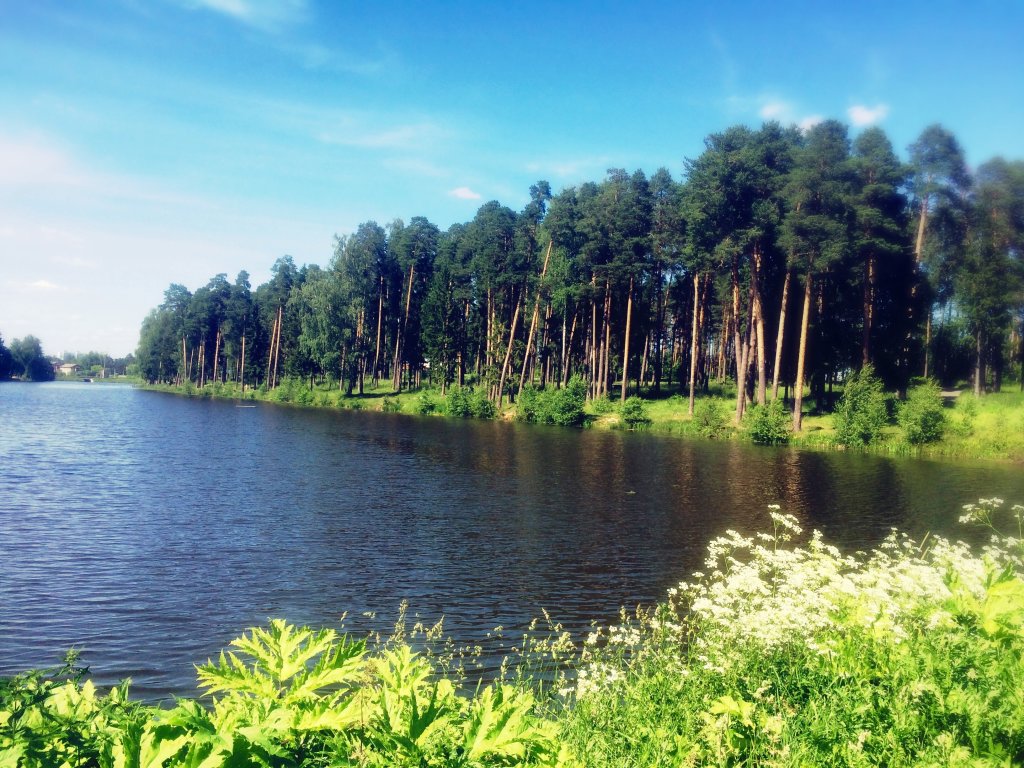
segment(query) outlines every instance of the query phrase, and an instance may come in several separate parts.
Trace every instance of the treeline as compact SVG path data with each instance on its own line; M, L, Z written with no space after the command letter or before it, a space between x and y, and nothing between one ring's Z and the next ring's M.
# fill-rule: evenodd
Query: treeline
M651 175L611 169L604 180L568 188L555 195L543 180L530 187L530 201L520 213L490 201L468 222L442 231L422 216L383 227L371 221L337 241L328 266L298 266L287 255L274 263L271 280L253 290L245 271L231 284L222 273L194 293L174 284L143 324L137 358L142 376L153 382L237 381L273 389L284 376L336 381L350 392L389 381L395 390L429 380L443 389L472 383L499 405L528 386L560 387L579 374L593 398L678 387L692 398L712 380L730 378L738 382L737 417L748 404L791 395L798 430L805 387L819 404L829 400L832 384L869 363L890 389L904 392L913 377L931 377L947 383L971 379L977 392L997 388L1024 358L1020 341L1024 312L1024 163L993 159L971 174L956 138L941 126L929 126L909 148L909 162L902 163L882 129L870 127L851 140L846 126L830 119L804 132L769 122L756 131L741 125L707 137L702 155L687 162L680 182L663 168Z
M52 381L55 377L53 365L44 354L40 342L36 337L30 335L20 339L13 340L9 349L0 336L0 381L6 381L13 377L33 381Z

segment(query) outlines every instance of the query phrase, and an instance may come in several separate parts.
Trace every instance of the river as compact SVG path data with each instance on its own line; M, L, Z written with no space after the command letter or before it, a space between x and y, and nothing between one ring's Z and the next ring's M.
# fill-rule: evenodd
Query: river
M349 411L331 412L176 397L117 384L0 384L0 675L55 664L69 647L79 648L98 685L132 677L134 695L150 699L195 693L194 663L207 660L246 628L276 616L298 623L337 627L343 614L351 631L388 630L404 599L412 616L432 622L443 616L447 632L461 643L483 642L499 624L513 640L543 609L575 633L614 619L620 607L652 602L701 563L708 540L728 528L749 532L767 529L766 505L776 503L848 550L872 545L893 526L920 535L930 530L960 536L955 522L962 504L986 495L1024 502L1024 471L1002 464L937 462L679 439L641 433L590 431Z

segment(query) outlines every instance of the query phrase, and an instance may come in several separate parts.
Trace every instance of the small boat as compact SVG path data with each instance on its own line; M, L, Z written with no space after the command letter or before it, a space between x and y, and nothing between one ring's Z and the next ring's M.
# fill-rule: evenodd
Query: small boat
M94 379L86 377L81 379L81 382L86 383L92 383Z

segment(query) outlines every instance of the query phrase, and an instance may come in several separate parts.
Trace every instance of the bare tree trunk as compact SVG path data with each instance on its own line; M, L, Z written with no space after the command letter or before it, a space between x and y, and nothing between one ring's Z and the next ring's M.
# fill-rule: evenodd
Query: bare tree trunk
M513 347L514 339L521 307L523 290L520 292L516 303L509 335L508 343L499 381L497 397L497 403L499 410L502 406L504 393L503 391Z
M396 392L401 391L401 355L403 351L404 343L404 339L407 329L411 305L411 297L415 267L415 262L410 264L407 294L405 310L401 329L396 338L396 345L394 359L393 382L393 387Z
M756 402L760 405L764 405L766 401L766 381L767 377L766 364L765 334L764 317L761 289L762 254L759 244L755 249L753 255L753 271L752 276L753 298L753 309L756 332L756 345L758 382L757 387Z
M874 314L875 272L875 258L872 253L866 260L863 293L862 367L870 365L872 360L871 345L871 338ZM927 374L927 354L926 356L925 369Z
M539 317L539 313L542 285L541 285L546 274L552 249L553 240L549 242L538 284L530 328L528 335L519 385L517 391L517 397L521 395L525 384L526 373L532 347L534 334Z
M975 349L976 355L973 392L976 397L980 397L983 393L984 389L984 378L985 376L982 335L980 330L975 332Z
M604 304L603 326L602 363L601 388L601 394L603 398L608 395L610 388L610 366L611 324L610 320L611 310L611 296L610 283L606 278L605 305Z
M627 308L625 334L623 356L623 367L620 402L625 402L628 388L628 377L629 355L633 298L634 279L631 275L627 299Z
M795 432L800 432L802 425L802 409L805 365L810 309L812 301L812 291L813 275L809 265L805 283L804 300L801 323L801 332L798 356L796 379L794 386L794 397L793 428Z
M784 281L783 290L780 304L779 323L777 331L776 345L774 361L772 391L772 399L773 403L777 399L780 375L786 318L788 296L792 275L792 269L787 269Z
M245 361L246 337L243 332L241 350L240 372L239 376L241 384L241 391L244 395L245 389Z
M375 346L375 355L372 374L372 382L375 387L379 380L379 369L382 335L383 302L384 294L384 278L382 274L379 283L378 312Z
M638 382L638 388L643 386L646 382L646 378L648 370L648 357L651 344L651 335L647 334L645 337L645 343L642 355L641 367Z
M700 285L701 279L699 273L694 273L693 282L694 291L692 313L691 346L688 413L692 417L694 413L695 399L695 389L697 365L698 338L699 334L698 318L700 301Z
M221 331L218 329L216 337L215 348L215 352L211 380L215 382L218 380L219 351L221 339Z

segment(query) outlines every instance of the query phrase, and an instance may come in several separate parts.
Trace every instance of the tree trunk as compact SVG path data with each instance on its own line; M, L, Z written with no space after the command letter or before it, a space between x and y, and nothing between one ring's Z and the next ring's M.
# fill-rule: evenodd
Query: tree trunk
M784 281L783 290L780 305L779 323L777 331L776 347L774 361L772 392L772 401L774 402L777 398L779 384L784 336L788 296L792 274L792 269L787 269Z
M504 386L512 352L515 334L516 330L522 302L522 295L523 291L520 291L514 310L507 348L501 371L498 388L497 399L497 404L499 411L503 404Z
M752 290L752 309L754 316L756 335L757 372L758 376L756 402L760 405L764 405L766 401L766 365L765 332L762 301L760 283L761 285L762 255L760 246L756 246L753 255Z
M241 384L241 391L244 395L245 389L245 361L246 337L243 332L242 339L241 350L240 373L239 377Z
M528 363L530 356L533 339L539 317L539 312L541 296L541 284L546 274L551 253L553 241L549 241L549 243L540 276L537 289L530 329L528 335L519 385L517 391L517 398L521 395L525 384L525 380Z
M875 279L875 258L872 253L866 258L863 294L862 368L872 363L871 343L874 311ZM927 375L927 357L925 366Z
M693 285L694 291L692 313L691 342L689 389L689 398L688 413L692 417L694 413L695 399L695 390L697 366L697 356L699 329L698 318L701 293L700 289L701 277L699 273L695 273L693 277Z
M624 403L627 395L628 387L628 377L629 355L633 297L634 279L631 275L627 300L627 307L624 344L623 357L623 368L620 401Z
M379 369L382 335L383 302L384 296L384 278L382 274L379 283L378 312L375 346L375 355L372 374L372 383L376 386L379 380Z
M217 382L218 378L219 351L221 339L221 333L219 329L217 332L215 346L215 353L212 372L211 381Z
M794 395L793 428L796 433L802 429L802 410L805 363L810 311L812 300L812 292L813 274L809 267L805 282L804 301L801 322L801 329Z
M402 364L401 356L404 344L404 339L407 329L411 305L411 297L415 267L415 263L411 263L410 266L405 310L401 328L396 338L393 375L393 387L396 392L400 392L401 388L401 378Z
M985 374L984 365L984 357L981 331L980 330L975 333L975 350L976 356L974 378L974 396L979 397L983 394L984 388L984 378Z

